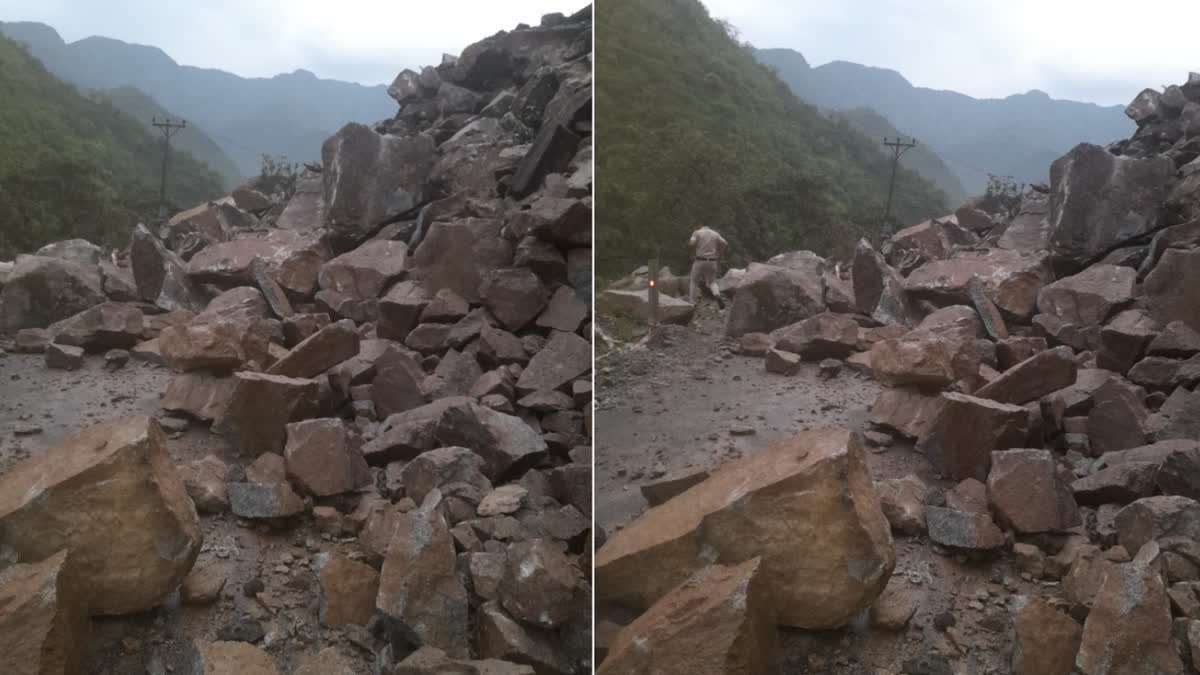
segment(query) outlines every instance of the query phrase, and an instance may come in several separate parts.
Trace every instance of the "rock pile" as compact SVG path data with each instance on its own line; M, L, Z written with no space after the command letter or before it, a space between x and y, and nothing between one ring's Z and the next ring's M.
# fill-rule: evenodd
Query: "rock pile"
M228 442L229 455L174 465L163 428L150 418L122 418L96 424L0 476L0 566L0 596L0 651L39 672L79 671L81 656L70 649L87 644L87 615L125 614L153 609L182 584L184 602L216 599L226 580L194 565L211 517L282 533L310 521L346 547L313 556L311 583L321 593L320 625L352 635L378 672L582 673L590 671L591 389L591 7L486 38L438 66L400 73L388 92L401 106L395 118L370 126L349 123L322 145L322 166L305 170L293 195L271 194L260 179L249 179L229 197L179 213L156 230L138 225L124 266L85 241L60 242L5 266L0 293L0 332L12 336L5 349L45 353L49 368L79 368L89 356L118 350L174 372L160 403L164 411L210 427ZM199 635L181 667L190 672L271 672L301 648L256 629ZM313 655L304 672L337 672L338 654ZM17 643L15 627L39 626Z
M972 198L953 214L898 231L879 251L863 239L854 253L848 285L812 252L792 252L729 274L722 282L732 300L725 331L748 355L763 356L766 371L795 376L806 362L840 358L853 370L874 375L884 387L868 416L875 444L912 443L932 464L939 490L914 475L839 491L872 506L858 509L860 519L881 512L898 536L924 538L941 554L984 561L1013 557L1028 579L1061 583L1047 598L1024 598L1012 608L1015 672L1172 673L1199 665L1192 653L1200 648L1200 550L1196 546L1200 491L1200 167L1200 75L1192 73L1186 85L1142 92L1126 111L1139 127L1133 137L1103 148L1083 143L1052 163L1049 185L1034 185L1011 211L987 197ZM859 595L805 599L832 614L819 620L789 611L789 598L827 587L846 589L826 570L820 585L795 571L814 555L812 547L780 557L766 541L819 542L822 549L845 553L849 538L807 532L808 521L839 522L819 501L821 492L787 469L782 456L813 463L825 454L804 435L786 450L773 448L716 471L612 536L596 555L597 598L646 612L610 642L612 663L651 663L669 647L652 641L682 630L708 632L714 660L749 663L732 645L767 615L783 625L817 628L839 625L853 609L875 602L874 616L896 615L881 585ZM723 601L734 578L748 588L762 574L774 585L772 608L750 616L754 603L742 604L742 624L726 628ZM884 540L861 523L853 536L860 581L888 575ZM697 626L663 613L692 594L703 598L713 618ZM787 534L765 535L777 525L762 502L787 523Z

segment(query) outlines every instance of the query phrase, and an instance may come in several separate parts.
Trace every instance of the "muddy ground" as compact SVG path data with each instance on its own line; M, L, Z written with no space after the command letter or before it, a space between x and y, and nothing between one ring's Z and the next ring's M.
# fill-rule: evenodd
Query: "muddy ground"
M99 675L159 675L180 671L185 652L195 638L212 640L263 633L257 644L273 657L280 674L294 671L302 657L334 645L360 675L372 673L372 650L383 644L363 630L330 630L318 625L318 585L311 564L318 552L336 552L353 557L361 554L355 539L337 540L318 532L309 516L290 519L285 527L272 530L266 525L243 520L228 512L200 517L204 542L195 567L216 566L227 580L217 602L206 606L181 605L176 592L160 608L139 615L93 618L88 673ZM88 356L84 368L76 371L48 370L41 355L9 354L0 357L0 476L16 462L51 447L79 429L110 417L133 414L163 417L157 403L171 375L167 368L133 360L116 372L105 371L102 356ZM227 441L195 422L186 431L171 435L167 449L178 464L213 454L230 465L248 465L249 459L237 456ZM253 580L262 580L264 593L249 598L242 589Z
M611 534L647 509L638 486L663 473L672 474L749 455L800 430L834 427L864 431L867 414L881 386L870 376L844 368L833 379L820 379L816 363L806 363L794 377L766 373L763 359L737 354L736 342L724 340L724 314L705 305L690 327L667 326L641 349L618 348L598 356L596 366L596 526ZM978 562L936 551L927 537L894 536L897 562L890 585L918 597L919 608L904 630L894 632L870 627L865 613L846 629L820 632L780 629L778 673L835 673L875 675L899 673L979 675L1010 672L1011 599L1020 594L1052 600L1060 596L1056 583L1023 581L1009 553ZM870 450L867 461L875 481L915 473L931 485L949 488L954 483L938 479L928 462L907 443ZM625 624L635 617L619 608L597 606L597 621Z

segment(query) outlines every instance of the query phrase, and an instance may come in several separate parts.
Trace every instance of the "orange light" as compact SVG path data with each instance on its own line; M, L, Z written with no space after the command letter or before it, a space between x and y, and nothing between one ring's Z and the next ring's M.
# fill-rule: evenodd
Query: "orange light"
M654 280L650 280L649 282L649 286L652 287L656 286L655 285L655 281Z

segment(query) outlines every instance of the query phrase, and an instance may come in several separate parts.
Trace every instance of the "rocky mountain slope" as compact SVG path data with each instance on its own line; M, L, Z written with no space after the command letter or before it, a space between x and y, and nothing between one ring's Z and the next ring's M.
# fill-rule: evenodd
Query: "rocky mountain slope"
M755 50L756 59L774 68L797 96L814 105L831 110L847 110L867 106L885 117L897 128L933 149L951 168L970 194L983 194L990 173L1026 183L1045 182L1047 165L1078 142L1106 144L1129 134L1131 128L1120 107L1054 99L1036 90L999 99L976 99L956 92L915 87L896 71L837 60L813 69L798 51L780 48Z
M1191 672L1200 661L1200 551L1200 314L1200 87L1200 74L1192 73L1184 85L1144 91L1125 109L1138 131L1106 148L1082 142L1050 165L1048 183L1024 195L1017 213L993 212L973 198L952 214L899 231L879 251L863 240L844 269L808 251L793 251L727 274L723 284L732 301L724 319L724 352L690 362L706 380L703 406L723 411L725 381L735 352L763 358L762 377L808 379L790 387L772 382L758 389L784 398L744 412L727 433L743 436L782 420L773 409L792 401L811 406L816 382L848 372L870 375L880 387L860 427L809 429L811 415L798 413L806 428L735 459L672 473L658 469L640 489L651 508L626 525L597 533L595 581L605 656L597 672L693 672L699 658L734 672L865 673L1079 673L1095 675ZM623 436L646 434L670 449L703 444L701 422L674 437L635 424ZM638 308L636 289L606 291L599 299ZM598 407L622 405L600 387ZM632 467L609 465L620 477Z
M318 161L322 141L347 121L369 123L395 113L395 104L386 97L384 86L367 87L353 83L322 79L303 69L269 78L244 78L219 70L180 65L160 49L97 36L66 44L52 27L32 22L0 22L0 32L28 45L31 53L59 78L87 90L105 90L128 86L139 89L166 109L181 115L210 135L246 176L258 174L262 154L287 156L293 162Z
M547 14L539 26L500 32L466 48L456 61L399 74L389 91L401 110L373 127L351 122L323 142L320 168L303 174L293 194L273 192L258 178L246 182L228 197L177 214L156 233L138 225L129 248L114 260L86 240L61 241L0 266L0 362L7 377L0 420L18 440L0 454L0 672L369 673L590 673L591 7L571 15Z

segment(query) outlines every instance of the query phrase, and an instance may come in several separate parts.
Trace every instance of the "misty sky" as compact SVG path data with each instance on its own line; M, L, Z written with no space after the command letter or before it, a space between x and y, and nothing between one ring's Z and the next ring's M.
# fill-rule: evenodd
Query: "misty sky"
M0 0L0 21L37 21L53 26L68 43L94 35L160 47L179 64L222 69L244 77L267 77L303 68L321 77L371 84L389 84L401 69L440 64L442 52L458 55L465 46L523 22L536 25L544 13L559 12L569 15L586 6L588 0L522 0L515 2L476 0L431 1L393 0Z
M1088 101L1105 105L1126 104L1142 89L1186 82L1188 71L1200 71L1200 48L1186 30L1200 25L1200 2L1108 3L1050 0L965 1L941 0L702 0L714 18L727 20L739 29L742 39L760 48L785 47L800 51L813 67L838 59L897 70L916 86L958 91L977 98L997 98L1038 88L1054 98Z

